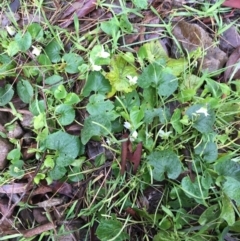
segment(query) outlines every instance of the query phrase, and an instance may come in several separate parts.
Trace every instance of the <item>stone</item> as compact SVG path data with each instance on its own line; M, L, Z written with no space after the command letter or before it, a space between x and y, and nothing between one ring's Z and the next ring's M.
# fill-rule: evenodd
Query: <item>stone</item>
M179 21L173 28L173 35L178 41L182 48L184 52L190 53L200 48L206 53L203 58L198 59L198 65L201 71L207 71L211 73L220 69L221 69L227 60L227 54L218 48L213 42L212 38L208 34L203 28L196 24L188 23L184 21ZM172 54L179 58L179 54L176 50L177 48L175 42L173 42Z
M0 170L3 170L6 166L8 163L7 157L8 153L12 150L13 146L12 144L5 139L4 140L1 136L0 139Z

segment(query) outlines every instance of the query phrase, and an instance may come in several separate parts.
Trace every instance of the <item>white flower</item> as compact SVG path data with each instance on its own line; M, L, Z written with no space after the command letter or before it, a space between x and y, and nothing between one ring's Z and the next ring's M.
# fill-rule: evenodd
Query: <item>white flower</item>
M126 129L130 129L131 128L131 124L128 122L124 122L124 126Z
M206 117L209 116L209 112L208 114L207 109L208 108L202 107L200 109L195 112L198 114L204 114Z
M138 77L137 76L133 76L133 77L129 75L125 76L128 78L130 86L131 85L135 85L137 82Z
M170 135L172 132L171 131L167 132L163 131L164 130L159 130L158 135L163 139L168 139Z
M137 131L133 131L133 132L130 137L130 139L132 142L135 141L138 136L138 135Z
M7 29L8 34L12 36L16 34L16 29L12 26L6 26L6 31Z
M106 142L110 147L111 145L111 140L107 138Z
M93 71L100 71L101 70L101 66L97 65L96 66L91 58L90 59L91 67Z
M101 52L99 52L97 56L103 58L107 58L111 55L109 53L104 50L103 45L102 48Z
M42 49L43 48L39 47L32 46L33 50L32 49L32 54L36 56L39 56L41 52Z

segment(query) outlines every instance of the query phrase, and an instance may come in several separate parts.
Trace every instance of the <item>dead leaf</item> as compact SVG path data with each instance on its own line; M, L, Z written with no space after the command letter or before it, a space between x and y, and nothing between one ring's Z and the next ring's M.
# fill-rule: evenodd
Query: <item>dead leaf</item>
M94 160L96 157L105 152L103 146L102 148L102 143L100 142L93 141L89 141L87 145L87 151L88 157L90 160Z
M0 212L3 216L4 215L6 214L6 218L10 218L13 212L13 211L12 209L9 213L9 201L5 198L1 198L0 201Z
M37 206L45 208L48 208L59 205L63 203L63 199L59 198L51 198L47 200L42 202L36 203Z
M123 175L125 171L125 168L127 160L131 161L134 165L133 169L133 173L135 174L137 170L141 160L142 148L142 143L138 143L138 144L135 151L133 153L132 148L132 144L129 139L129 135L128 134L124 134L122 137L122 139L127 139L126 141L122 142L121 155L121 174Z
M185 21L180 21L173 27L173 34L180 44L183 50L184 51L189 53L194 51L199 48L206 52L206 56L198 61L200 67L202 71L207 70L209 72L213 72L218 70L223 67L227 60L227 56L225 52L221 51L218 47L215 47L212 40L209 36L207 32L197 24L192 24ZM180 57L178 48L175 43L174 43L171 49L172 53L176 58Z
M23 232L23 236L27 238L33 237L34 236L45 232L49 230L55 229L57 227L52 223L50 222L45 224L32 229L24 231L21 232Z
M88 0L86 3L85 0L83 5L82 1L83 2L82 0L78 0L69 7L66 11L63 17L64 18L68 16L69 16L69 17L63 21L60 25L60 27L65 28L69 26L73 21L74 16L74 12L76 14L78 18L81 18L85 16L95 9L96 7L97 0ZM70 16L69 15L72 15Z
M17 12L17 11L20 7L20 1L19 0L15 0L10 3L10 8L12 12Z
M52 182L51 187L54 193L59 193L67 196L71 198L73 197L72 193L73 193L72 187L69 183L63 182L65 183L58 181L53 181L53 184Z
M224 81L227 82L231 79L236 79L240 78L240 69L238 65L239 65L240 55L240 45L239 47L235 49L235 50L230 56L226 64L227 69L225 70L224 75ZM238 70L236 69L238 66Z
M138 144L135 151L132 156L131 160L134 164L133 171L134 175L136 173L139 165L140 165L142 150L142 143L138 143Z
M11 184L7 184L0 187L0 193L10 194L14 194L23 193L31 189L32 187L32 185L28 185L27 183L15 183ZM26 187L28 186L28 190L26 190Z
M33 212L34 219L37 223L42 224L46 223L48 220L48 219L45 213L46 211L42 208L35 208L34 207Z
M224 31L220 39L220 48L224 50L225 51L231 51L235 48L239 46L240 46L240 36L236 27L234 26L232 26L225 31ZM226 23L229 24L230 22L230 20L227 20Z
M221 5L234 8L240 8L240 1L238 0L227 0Z
M125 171L126 161L127 160L128 148L129 139L128 138L129 136L126 132L122 137L122 139L126 139L127 137L127 140L123 141L121 145L121 175L123 175Z

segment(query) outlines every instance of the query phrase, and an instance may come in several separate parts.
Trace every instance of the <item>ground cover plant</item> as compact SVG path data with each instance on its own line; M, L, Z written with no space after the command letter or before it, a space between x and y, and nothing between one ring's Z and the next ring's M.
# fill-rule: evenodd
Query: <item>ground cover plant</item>
M143 240L149 241L180 240L240 240L240 208L239 117L240 110L239 59L240 37L238 33L239 21L238 3L231 1L124 1L25 1L1 2L0 33L0 203L0 240L98 240L102 241Z

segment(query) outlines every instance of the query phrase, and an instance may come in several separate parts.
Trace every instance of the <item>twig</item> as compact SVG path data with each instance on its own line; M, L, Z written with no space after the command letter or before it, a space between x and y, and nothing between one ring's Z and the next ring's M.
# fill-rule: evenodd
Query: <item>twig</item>
M17 110L18 113L23 114L32 115L32 113L30 111L26 110ZM13 114L13 110L9 108L0 108L0 112L9 112Z

